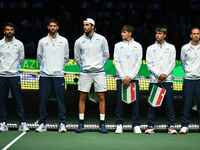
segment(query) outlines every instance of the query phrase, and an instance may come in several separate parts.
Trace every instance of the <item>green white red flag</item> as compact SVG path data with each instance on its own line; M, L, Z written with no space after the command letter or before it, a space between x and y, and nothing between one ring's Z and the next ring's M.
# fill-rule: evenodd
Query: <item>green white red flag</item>
M157 107L161 106L162 103L166 92L166 89L159 87L155 85L154 85L151 91L148 101L153 107Z
M136 85L133 81L133 83L130 83L128 87L126 87L122 85L122 93L121 91L122 95L121 93L122 97L122 101L127 102L125 103L129 104L135 101L136 99Z
M94 84L92 84L90 91L88 94L89 100L93 102L98 103L98 99L97 94L95 91Z

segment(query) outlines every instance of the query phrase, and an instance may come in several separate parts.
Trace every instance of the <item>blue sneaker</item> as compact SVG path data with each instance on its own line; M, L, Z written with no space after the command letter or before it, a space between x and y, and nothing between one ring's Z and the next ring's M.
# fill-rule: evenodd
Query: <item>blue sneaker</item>
M107 128L106 130L105 124L101 124L99 127L99 131L100 133L104 133L104 134L108 133Z
M77 130L76 128L76 133L84 133L85 131L84 125L83 124L79 124Z

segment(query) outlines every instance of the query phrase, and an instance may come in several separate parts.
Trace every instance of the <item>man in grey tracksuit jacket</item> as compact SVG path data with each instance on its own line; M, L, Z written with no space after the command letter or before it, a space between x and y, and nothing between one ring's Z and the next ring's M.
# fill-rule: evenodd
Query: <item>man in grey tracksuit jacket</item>
M162 87L164 87L167 91L165 96L163 100L163 104L165 105L166 110L166 114L168 121L168 127L169 125L168 132L170 134L176 134L177 132L175 129L175 115L173 101L173 83L172 78L173 72L175 65L176 53L175 46L165 41L166 33L167 35L167 31L166 29L162 27L158 27L155 31L156 32L155 34L156 40L155 44L150 45L147 49L146 56L146 61L148 69L150 72L150 82L149 91L151 91L154 85ZM156 108L151 106L149 103L148 114L147 112L148 122L148 127L146 131L145 132L146 134L150 134L154 133L154 122L156 114Z
M39 121L40 125L36 130L37 132L41 132L46 131L46 108L49 97L51 90L53 90L58 103L58 121L60 126L59 127L59 132L65 132L66 130L65 125L66 119L65 98L65 83L64 76L65 64L68 62L69 58L69 47L67 39L61 36L57 33L57 31L59 27L58 22L54 19L50 19L48 26L49 32L49 34L45 37L40 40L38 45L37 54L37 59L40 64L40 78L39 83L40 105L39 109L40 119Z
M185 76L183 84L183 103L182 122L182 127L179 133L181 134L185 134L188 133L188 127L190 115L190 113L192 106L194 103L194 96L196 96L197 105L199 117L200 115L200 41L199 43L200 37L200 31L198 27L195 27L191 29L191 33L190 36L192 40L187 44L182 47L181 52L181 63L185 73Z
M10 87L13 98L16 102L16 110L19 117L19 120L21 125L19 127L19 131L29 131L26 124L25 120L24 109L21 94L20 70L20 64L22 64L24 60L24 48L23 43L15 38L14 35L15 29L13 24L11 23L6 23L4 27L4 34L5 34L4 38L0 41L0 119L1 123L0 124L0 131L8 131L7 122L7 104L6 106L9 89Z

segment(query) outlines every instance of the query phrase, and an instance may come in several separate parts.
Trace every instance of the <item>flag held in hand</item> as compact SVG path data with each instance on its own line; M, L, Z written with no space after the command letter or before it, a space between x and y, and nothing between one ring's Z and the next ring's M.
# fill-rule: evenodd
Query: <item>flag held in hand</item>
M130 83L128 87L126 87L122 85L122 101L123 101L128 104L129 104L135 101L136 99L136 83L132 82L134 83Z
M148 101L152 106L153 107L160 107L164 98L166 91L166 89L159 87L155 85L154 85L151 91L150 96L149 95Z

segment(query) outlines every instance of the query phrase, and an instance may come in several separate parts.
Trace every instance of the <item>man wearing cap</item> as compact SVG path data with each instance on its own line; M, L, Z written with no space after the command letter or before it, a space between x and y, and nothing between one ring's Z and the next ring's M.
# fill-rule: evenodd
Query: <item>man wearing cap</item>
M95 90L97 93L99 104L100 117L100 121L99 132L102 133L106 133L108 132L105 126L105 93L107 90L105 73L104 66L109 58L109 50L107 41L105 37L99 34L94 32L95 26L95 21L90 18L85 19L83 22L84 35L83 35L75 41L74 52L74 56L75 60L80 67L81 71L79 80L78 89L80 91L79 106L79 125L76 131L76 133L81 133L85 132L84 125L84 120L85 104L88 93L90 90L93 81L94 84Z

